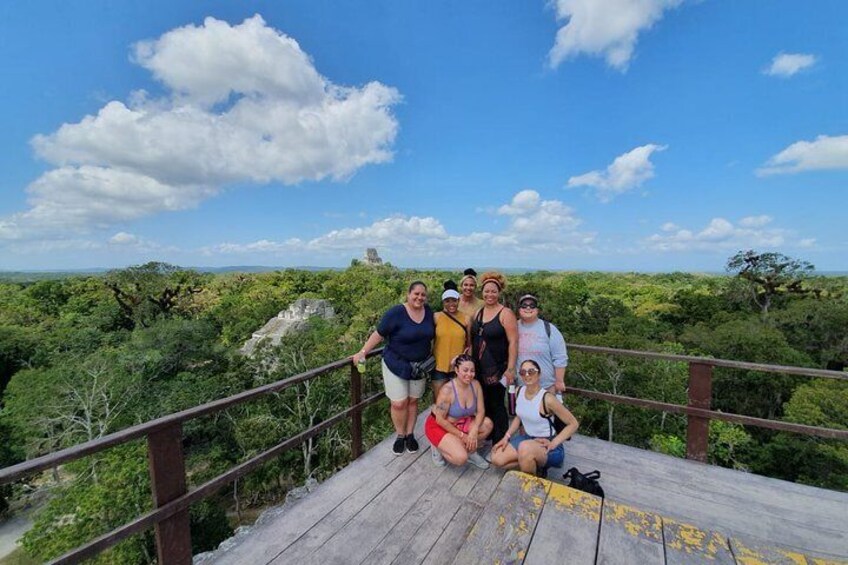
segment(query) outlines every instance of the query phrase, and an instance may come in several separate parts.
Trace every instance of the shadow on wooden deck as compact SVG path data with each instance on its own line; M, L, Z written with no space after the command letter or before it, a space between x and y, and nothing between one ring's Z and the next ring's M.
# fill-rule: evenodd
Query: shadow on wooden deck
M553 563L848 563L848 495L710 466L580 436L568 443L565 467L576 466L585 472L600 468L607 497L604 501L552 482L514 472L433 466L426 438L418 453L393 456L390 437L296 503L256 525L225 548L203 558L200 563L274 564L291 563L342 564L375 563L527 563L549 565ZM563 470L551 468L548 478L560 480ZM421 417L415 436L423 438Z

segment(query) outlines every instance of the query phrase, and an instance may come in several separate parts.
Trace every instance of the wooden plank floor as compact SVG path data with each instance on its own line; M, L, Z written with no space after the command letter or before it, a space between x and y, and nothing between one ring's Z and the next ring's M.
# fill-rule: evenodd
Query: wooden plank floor
M421 422L415 436L422 438L420 452L396 457L390 451L392 438L387 439L298 502L258 524L235 543L197 561L203 563L264 564L303 563L321 564L506 563L550 564L629 563L848 563L848 495L708 466L580 436L568 443L565 467L576 466L584 471L601 469L606 501L548 481L515 472L505 473L495 469L434 467ZM552 468L549 478L560 479L563 471Z

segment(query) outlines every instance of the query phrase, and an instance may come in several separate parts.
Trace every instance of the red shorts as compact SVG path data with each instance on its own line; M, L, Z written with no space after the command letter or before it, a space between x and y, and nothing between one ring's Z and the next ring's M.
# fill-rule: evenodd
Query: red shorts
M437 447L448 432L439 425L435 417L431 414L425 421L425 434L431 445ZM467 417L461 418L454 423L454 426L461 431L467 433L474 418L469 416Z

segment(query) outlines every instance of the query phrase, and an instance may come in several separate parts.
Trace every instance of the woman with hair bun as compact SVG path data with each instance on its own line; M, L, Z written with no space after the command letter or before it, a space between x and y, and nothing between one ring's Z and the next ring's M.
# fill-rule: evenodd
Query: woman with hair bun
M447 386L442 386L431 414L425 421L425 433L431 444L433 461L436 466L444 466L446 460L453 465L461 466L468 462L482 469L488 468L489 464L477 451L480 443L492 432L492 422L485 414L481 397L483 393L479 382L475 380L475 362L468 354L461 354L452 364L456 375Z
M443 284L444 290L442 297L442 311L435 313L435 336L433 349L436 365L431 377L431 384L434 399L438 398L439 390L450 377L453 360L462 353L467 353L470 349L470 317L457 310L460 297L456 283L452 280L448 280Z
M477 365L477 379L482 383L486 415L492 419L494 426L492 440L495 444L503 437L509 425L509 420L505 404L506 386L514 383L518 336L516 316L512 310L500 303L500 296L506 285L506 281L502 274L493 271L484 273L481 278L481 285L484 305L477 313L472 322L472 338L473 356Z
M461 293L458 306L458 310L463 313L471 320L483 305L483 301L476 296L477 284L477 272L472 268L467 268L464 272L459 285L459 289Z

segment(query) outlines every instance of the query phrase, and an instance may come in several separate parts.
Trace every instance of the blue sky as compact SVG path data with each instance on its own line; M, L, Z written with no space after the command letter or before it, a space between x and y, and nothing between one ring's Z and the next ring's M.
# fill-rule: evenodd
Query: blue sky
M774 250L811 261L821 270L847 270L848 235L843 227L848 179L848 3L839 0L815 2L686 0L429 1L49 2L0 3L0 110L3 126L0 138L0 270L119 267L156 259L182 265L344 266L371 246L393 264L405 267L494 266L577 270L718 271L738 249Z

